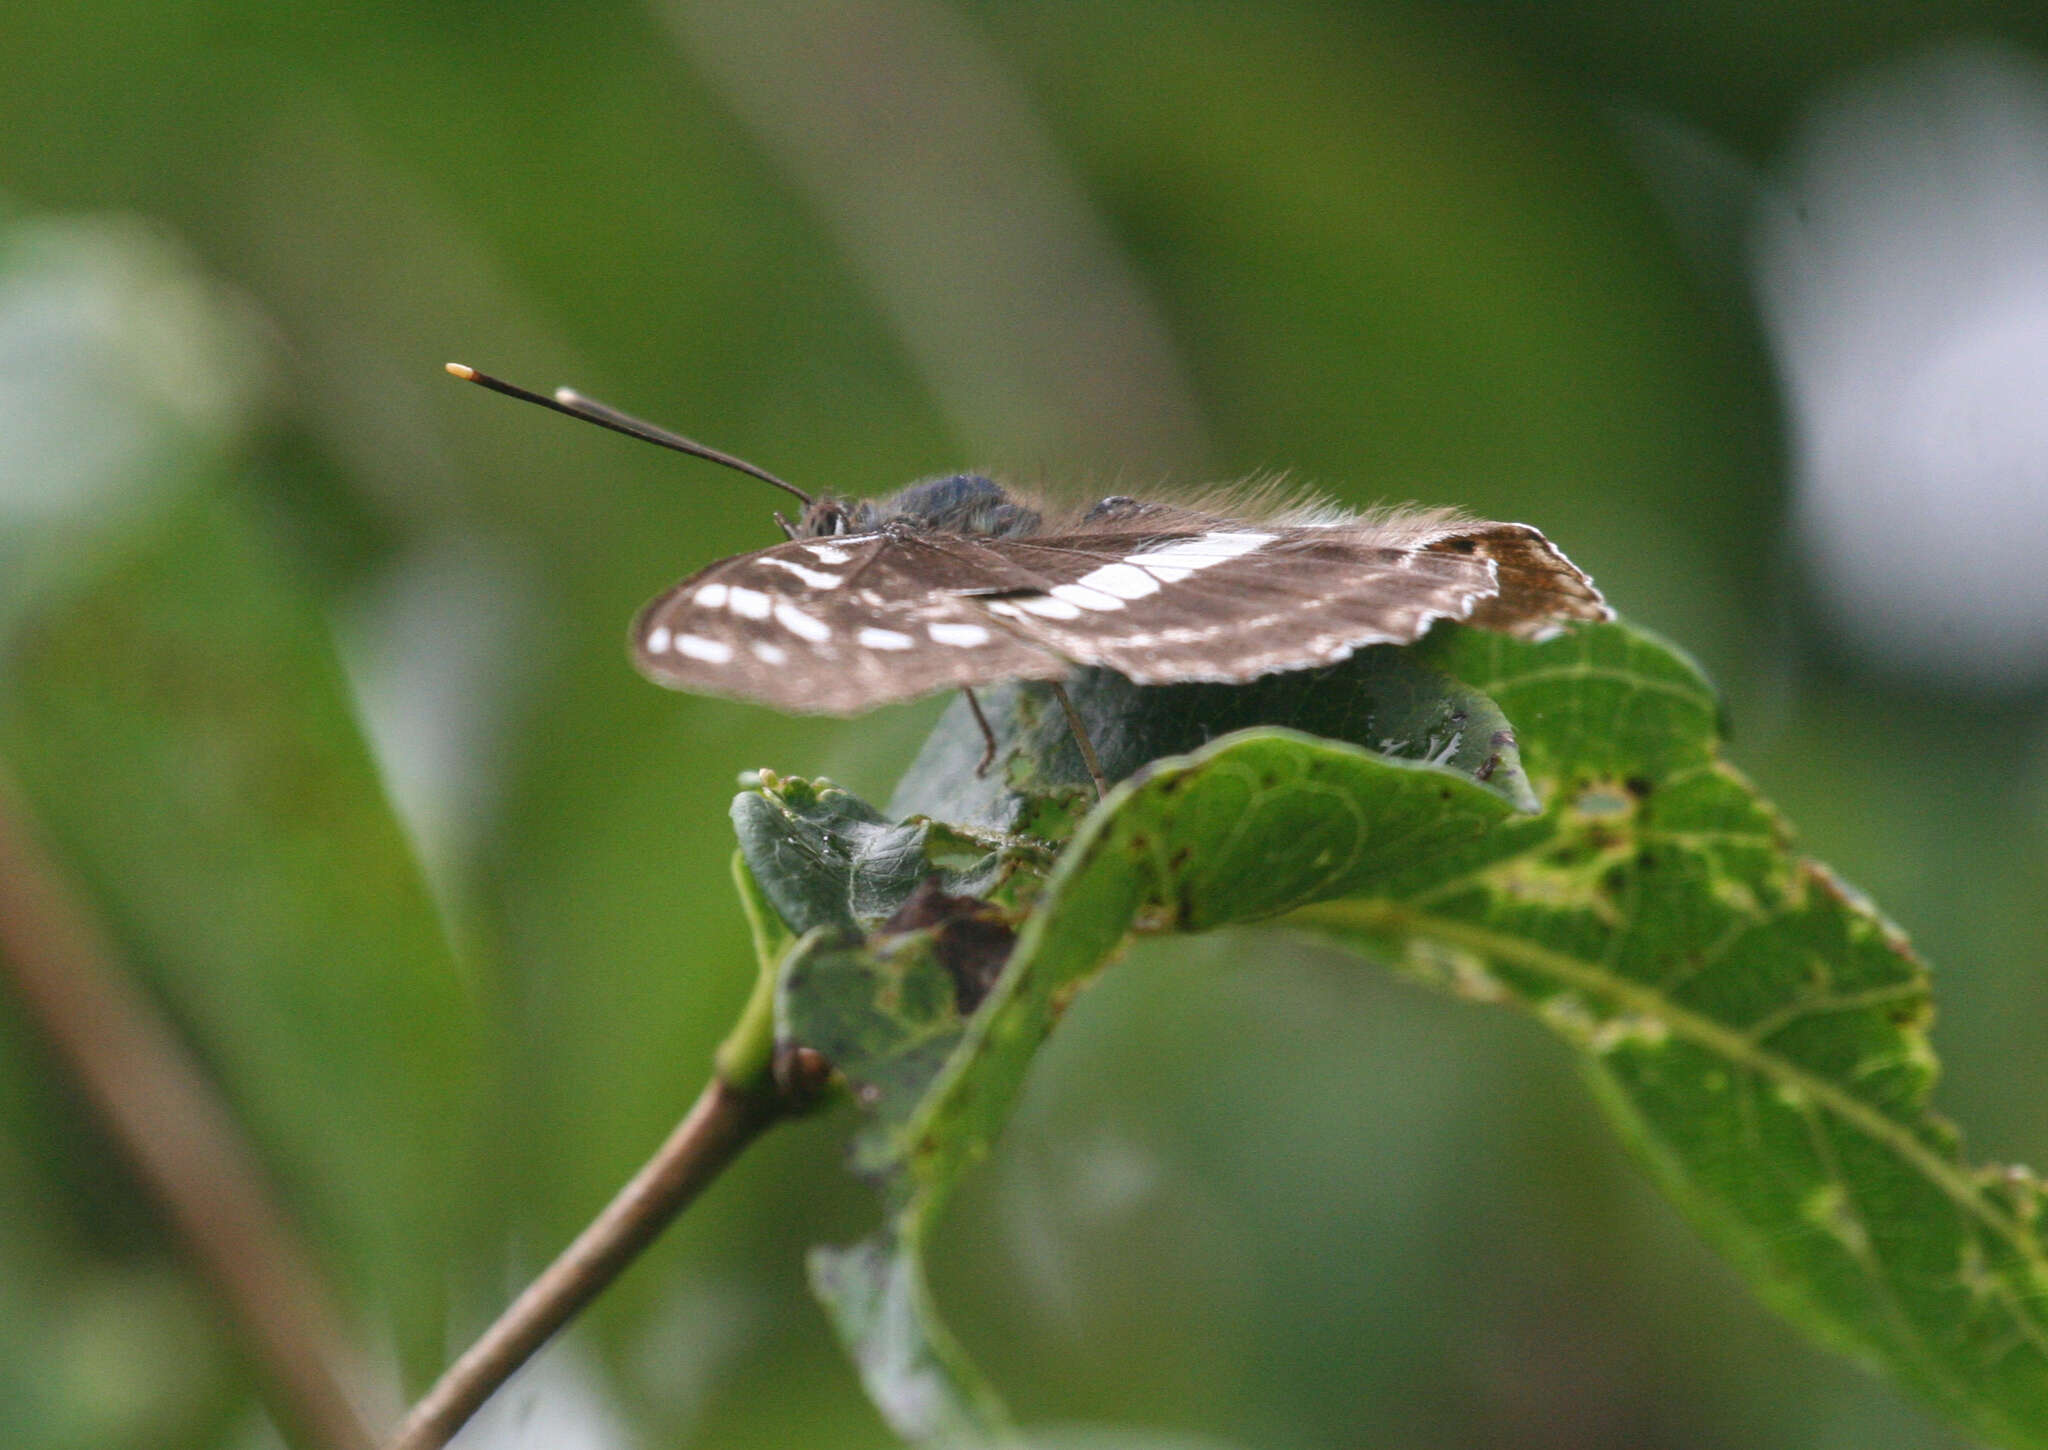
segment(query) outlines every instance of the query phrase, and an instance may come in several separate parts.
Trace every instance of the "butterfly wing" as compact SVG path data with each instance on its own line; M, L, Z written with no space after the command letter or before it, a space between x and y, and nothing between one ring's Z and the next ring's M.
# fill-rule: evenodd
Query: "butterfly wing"
M1572 621L1612 617L1592 582L1532 527L1421 514L1396 514L1325 525L1219 525L1195 530L994 540L981 543L1038 580L1032 589L984 592L981 606L1006 628L1069 660L1113 669L1144 684L1190 681L1233 682L1340 661L1365 644L1414 642L1438 619L1463 620L1523 637L1542 638Z
M632 628L631 649L637 669L657 683L680 690L748 700L795 712L848 714L946 689L1010 679L1060 678L1072 664L1044 645L1003 627L973 600L987 588L1033 588L1034 577L971 541L954 537L938 549L930 535L885 529L871 534L796 540L716 563L668 590L644 609Z
M714 564L655 599L634 624L632 650L639 670L670 688L750 700L789 711L848 714L946 689L1013 679L1057 679L1075 664L1109 667L1140 683L1233 682L1340 661L1365 644L1414 642L1438 619L1456 619L1534 639L1574 621L1612 617L1592 582L1530 526L1398 513L1321 525L1239 524L1187 515L1172 523L1150 518L1144 530L982 539L896 526L857 536L795 540Z

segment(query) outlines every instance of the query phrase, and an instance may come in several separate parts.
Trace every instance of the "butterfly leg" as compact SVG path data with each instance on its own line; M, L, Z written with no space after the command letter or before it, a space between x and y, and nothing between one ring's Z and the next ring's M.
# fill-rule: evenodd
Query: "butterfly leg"
M977 778L983 778L995 759L998 748L997 740L972 688L963 687L962 692L970 710L982 734L985 744L984 752L976 767L975 773Z
M1051 689L1063 711L1089 774L1094 784L1099 800L1108 792L1098 758L1083 723L1064 688L1058 681L1051 681Z

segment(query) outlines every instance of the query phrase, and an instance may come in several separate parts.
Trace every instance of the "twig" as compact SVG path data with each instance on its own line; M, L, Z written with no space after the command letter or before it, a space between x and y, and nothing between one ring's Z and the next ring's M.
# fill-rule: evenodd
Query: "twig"
M345 1387L367 1385L320 1278L267 1190L253 1150L175 1035L118 965L118 954L37 841L21 799L0 776L0 967L61 1065L75 1078L142 1182L162 1205L183 1244L225 1306L240 1340L269 1386L279 1417L323 1450L369 1450L376 1442Z
M443 1375L407 1416L387 1450L440 1450L477 1409L557 1330L610 1283L755 1135L781 1115L782 1103L771 1093L740 1091L717 1074L661 1148L568 1247Z

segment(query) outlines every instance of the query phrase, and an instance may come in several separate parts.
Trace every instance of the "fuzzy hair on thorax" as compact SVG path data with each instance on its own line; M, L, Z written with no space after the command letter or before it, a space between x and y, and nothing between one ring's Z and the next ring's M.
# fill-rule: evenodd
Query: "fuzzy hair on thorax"
M1237 528L1339 529L1370 532L1396 547L1461 526L1469 517L1459 509L1396 505L1354 510L1275 475L1169 493L1148 500L1117 494L1086 503L1036 496L1003 485L983 474L965 473L922 480L883 497L843 506L847 531L864 532L893 524L975 538L1060 537Z

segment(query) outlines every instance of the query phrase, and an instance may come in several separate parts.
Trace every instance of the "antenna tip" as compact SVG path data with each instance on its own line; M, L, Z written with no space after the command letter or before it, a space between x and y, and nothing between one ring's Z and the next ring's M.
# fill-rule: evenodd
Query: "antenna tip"
M445 365L445 370L450 374L460 379L474 381L477 375L476 370L465 364L454 362L450 362Z

